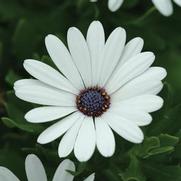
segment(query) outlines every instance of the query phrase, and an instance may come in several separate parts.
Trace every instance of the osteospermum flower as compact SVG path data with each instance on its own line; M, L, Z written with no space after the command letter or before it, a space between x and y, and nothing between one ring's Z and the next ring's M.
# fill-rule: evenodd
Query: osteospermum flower
M90 26L88 30L86 40L78 29L74 27L70 28L67 35L68 49L58 38L53 35L48 35L45 40L46 46L50 56L57 67L62 73L41 62L34 60L25 60L24 67L31 75L38 79L25 79L16 82L14 86L16 96L26 101L44 105L46 106L36 108L28 112L25 116L26 120L33 123L39 123L50 122L54 120L62 118L44 131L38 138L38 143L45 144L55 140L64 134L60 142L58 151L60 157L65 157L73 151L79 161L87 161L93 154L96 146L101 154L106 157L112 156L115 150L115 141L112 129L122 137L127 140L134 143L141 143L144 136L139 126L144 126L150 124L152 120L150 113L155 111L161 108L163 104L163 99L156 95L161 91L163 85L161 81L166 75L165 69L158 67L150 67L154 61L155 57L152 52L141 52L143 47L143 40L138 37L131 40L125 45L126 41L126 33L124 29L119 27L113 31L105 42L104 30L100 22L94 21Z
M162 14L165 16L170 16L173 12L173 6L171 0L152 0L152 1L155 6L160 12ZM110 10L111 11L113 12L118 10L122 4L123 2L123 0L108 0L108 6ZM181 0L172 0L179 6L181 6ZM89 0L92 2L96 2L98 0Z
M25 168L28 181L47 181L47 178L44 167L43 167L42 163L38 157L35 155L32 154L28 155L25 161ZM53 181L73 181L74 177L69 171L75 172L75 166L73 162L67 159L60 163L56 171L52 180ZM0 167L0 180L3 181L19 181L19 180L8 168L4 167ZM83 181L93 181L95 176L94 174L93 174Z

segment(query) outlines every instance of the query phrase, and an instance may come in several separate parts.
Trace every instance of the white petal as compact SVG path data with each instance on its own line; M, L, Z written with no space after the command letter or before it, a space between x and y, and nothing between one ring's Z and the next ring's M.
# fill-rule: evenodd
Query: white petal
M58 119L67 115L71 113L76 111L76 108L74 107L59 107L51 106L47 106L45 107L41 107L35 108L31 110L25 115L25 119L29 122L36 123L40 123L52 121Z
M146 94L156 94L160 92L163 87L163 85L161 81L156 81L148 82L150 81L144 82L138 82L137 80L133 80L124 86L119 90L112 95L112 101L116 102L131 98L132 97L141 95Z
M153 80L163 80L167 75L166 69L165 69L161 67L150 67L146 73L148 79L148 77L150 77L150 81Z
M92 77L91 76L92 72L91 67L91 63L89 51L87 44L84 37L80 31L77 28L73 27L71 28L69 28L67 37L68 45L70 51L73 59L81 75L84 82L87 87L91 86Z
M74 176L72 175L70 175L72 174L67 171L70 171L75 172L75 167L74 163L70 160L66 159L67 160L62 161L58 167L56 171L52 181L73 181Z
M115 102L129 98L135 96L143 94L158 94L161 90L163 86L161 80L165 78L167 74L165 69L160 67L152 67L150 68L142 74L129 82L126 84L112 95L112 101L116 101Z
M124 118L129 120L130 121L131 121L137 125L139 126L143 126L147 125L151 123L152 119L151 115L144 111L137 109L136 107L131 109L129 106L125 106L125 107L122 106L120 110L120 107L115 105L116 106L112 105L110 109L112 112Z
M89 0L92 2L97 2L97 0Z
M165 16L170 16L173 12L173 8L171 0L152 0L153 3L160 12L161 13Z
M64 44L63 45L62 41L55 36L53 35L48 35L45 40L45 42L47 50L53 61L60 71L70 80L73 85L79 89L81 89L84 87L83 84L81 77L74 63L68 50Z
M41 144L45 144L55 140L56 139L61 136L68 130L72 127L72 125L80 118L80 114L81 113L78 112L74 113L59 121L48 128L41 133L38 138L37 142Z
M123 0L109 0L108 2L108 6L111 11L113 12L118 10L122 4L123 2Z
M153 95L141 95L139 96L130 98L130 99L125 100L121 101L118 103L114 103L114 106L116 106L120 109L122 109L124 107L128 107L131 109L129 110L136 108L136 109L148 112L153 112L159 110L163 105L163 99L161 97Z
M74 147L77 136L82 123L84 120L85 116L83 116L78 120L77 120L75 124L67 131L61 140L59 145L58 152L60 158L68 156L72 151Z
M0 181L20 181L10 170L4 167L0 166Z
M100 60L102 64L100 79L100 85L103 86L105 85L106 81L107 81L114 70L116 66L117 65L120 58L125 44L126 38L126 33L124 29L120 27L118 27L111 33L107 41L106 42L103 54L102 55L101 60Z
M125 139L131 142L136 143L141 143L143 140L144 136L141 130L137 125L132 122L113 113L109 113L107 112L105 116L105 118L110 127L118 134Z
M74 149L74 153L76 157L80 162L84 162L89 160L93 154L95 149L96 142L95 129L93 119L89 117L85 117L85 118L79 131L75 144Z
M115 141L114 136L112 131L108 125L105 119L104 114L103 116L95 118L96 134L96 141L97 147L99 151L103 156L108 157L112 156L114 154L115 150Z
M67 79L59 73L59 72L48 65L39 61L34 60L30 59L24 61L24 67L28 73L37 79L47 84L56 88L70 92L76 94L78 93L78 90L72 86L68 79Z
M101 64L102 66L100 59L103 52L103 50L105 42L105 37L104 30L102 24L98 21L93 21L90 25L87 34L87 42L89 49L91 58L92 68L92 83L93 85L97 85L101 69Z
M172 0L179 6L181 6L181 0Z
M37 85L41 85L39 84L43 85L43 83L38 80L34 79L23 79L16 81L14 84L14 88L15 90L21 87L26 86L30 86L33 85L31 86Z
M95 177L95 173L92 174L87 178L83 181L94 181Z
M43 167L42 163L38 157L35 155L31 154L27 156L25 162L25 167L26 173L28 180L29 181L47 181L47 178L44 167Z
M142 38L138 37L131 39L126 45L123 51L123 56L122 54L121 59L119 65L119 66L126 62L128 60L132 57L140 53L141 53L141 52L143 48L144 42Z
M162 83L158 84L156 84L158 85L148 91L147 94L151 94L156 95L159 93L161 93L159 92L163 89L163 85Z
M129 81L142 73L149 68L149 67L153 62L155 58L154 54L151 52L143 52L145 53L141 53L131 58L121 66L118 70L114 72L112 76L108 82L106 86L106 89L110 94L114 92L120 88L122 86Z
M26 101L38 104L48 105L61 106L75 106L75 95L49 86L37 80L29 79L31 80L21 80L16 82L14 87L16 96L21 99Z

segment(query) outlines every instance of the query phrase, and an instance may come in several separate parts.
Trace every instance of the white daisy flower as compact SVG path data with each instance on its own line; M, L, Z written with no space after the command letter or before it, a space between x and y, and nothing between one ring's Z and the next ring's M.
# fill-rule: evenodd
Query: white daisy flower
M31 155L28 155L25 161L25 168L28 181L47 181L47 177L42 163L39 158L35 155L33 154L29 154ZM73 162L67 159L60 163L56 171L52 180L53 181L73 181L74 177L74 176L67 171L71 171L75 172L75 166ZM0 166L0 180L3 181L20 181L8 168ZM95 175L93 174L83 181L94 181Z
M82 34L77 28L73 27L68 30L67 38L68 42L68 49L58 38L53 35L48 35L45 40L46 46L50 56L57 67L62 73L41 62L34 60L25 60L24 67L31 75L37 79L26 79L17 81L14 86L16 96L23 100L38 104L42 104L46 106L36 108L28 112L25 116L26 120L32 123L40 123L49 122L64 117L45 130L38 138L38 143L45 144L53 141L64 134L59 145L58 152L60 157L67 157L74 149L74 154L79 161L86 161L90 159L94 152L96 146L101 154L106 157L113 156L115 149L115 141L112 129L122 137L127 140L134 143L141 143L144 136L139 126L144 126L150 124L152 120L150 113L162 108L163 102L162 98L156 96L161 90L163 86L161 80L165 78L166 72L164 68L158 67L150 67L154 61L155 57L152 52L141 52L143 47L143 40L138 37L131 40L125 45L126 39L126 33L124 29L120 27L117 28L111 33L106 42L102 24L97 21L93 21L89 27L86 40Z
M118 10L121 6L124 0L108 0L108 7L110 11L114 12ZM89 0L92 2L97 2L97 0Z
M169 16L173 14L173 6L171 0L152 0L152 1L155 6L160 12L162 14L165 16ZM181 6L181 0L173 0L177 5Z
M173 14L173 6L171 0L152 0L152 1L155 6L160 12L162 14L165 16L171 16L169 15ZM123 2L123 0L109 0L108 2L108 6L110 10L111 11L113 12L118 10L122 4ZM179 6L181 6L181 0L172 0ZM98 0L89 0L92 2L96 2Z

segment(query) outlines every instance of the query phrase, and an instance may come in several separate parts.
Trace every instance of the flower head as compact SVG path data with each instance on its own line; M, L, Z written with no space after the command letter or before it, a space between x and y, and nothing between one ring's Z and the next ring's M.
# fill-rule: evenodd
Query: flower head
M45 144L54 140L63 135L59 145L58 153L60 157L66 157L74 150L75 155L79 161L87 161L93 154L96 146L101 154L106 157L113 156L115 149L115 141L112 129L122 137L127 140L134 143L141 143L144 136L139 126L144 126L150 124L152 120L150 113L162 108L163 102L162 98L156 96L161 90L163 86L161 80L165 78L166 72L164 68L158 67L150 67L154 61L155 57L152 52L141 52L143 47L143 40L138 37L131 40L126 44L126 33L124 29L120 27L117 28L111 33L106 42L102 24L97 21L93 21L89 27L86 40L80 31L74 27L69 29L67 34L68 48L56 37L52 35L48 35L45 41L48 52L56 66L62 73L41 62L34 60L25 60L24 67L31 75L37 79L26 79L17 81L14 86L16 96L26 101L44 105L43 107L39 107L29 111L25 116L26 120L33 123L42 123L51 121L62 118L44 131L38 138L38 143Z
M165 16L171 16L169 15L173 14L173 6L171 0L152 0L152 1L155 6L160 12L162 14ZM108 6L109 10L113 12L118 10L121 6L123 2L123 0L108 0ZM172 0L179 6L181 6L181 0ZM96 2L98 0L89 0L92 2Z
M35 155L32 154L28 155L25 161L25 168L28 181L47 181L47 178L44 167L43 167L42 163L38 157ZM73 181L74 176L69 173L68 171L76 172L75 171L75 166L73 162L67 159L60 163L56 171L52 180L53 181ZM5 181L19 181L19 179L8 169L4 167L0 167L0 180ZM93 181L95 176L93 174L83 181Z

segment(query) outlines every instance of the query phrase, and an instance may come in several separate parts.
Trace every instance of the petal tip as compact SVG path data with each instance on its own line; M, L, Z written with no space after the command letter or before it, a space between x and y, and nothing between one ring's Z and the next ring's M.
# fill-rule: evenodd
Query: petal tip
M144 44L144 42L143 38L139 37L135 37L135 41L136 41L143 46Z
M37 138L37 143L42 144L47 144L47 140L46 142L45 139L42 138L41 135Z
M74 31L78 31L79 30L75 27L70 27L68 30L68 34L74 32Z
M138 140L134 142L137 144L141 144L143 142L144 138L143 132L139 139L136 139Z
M81 156L74 153L76 158L77 158L78 161L83 162L88 162L86 161L90 160L91 157L86 157L83 155L81 155Z
M29 66L30 66L32 62L33 63L37 60L30 59L26 59L25 61L24 59L23 66L25 69Z
M167 70L164 68L162 68L163 74L162 72L163 78L164 79L167 75Z
M59 158L64 158L68 156L68 155L62 152L60 148L58 148L58 154Z
M31 118L29 112L27 112L24 117L25 118L27 122L34 123L34 122Z
M45 38L45 44L47 45L48 42L54 40L52 39L58 38L56 36L52 34L48 34Z
M35 158L36 158L38 157L34 154L28 154L25 160L25 162L26 162Z

